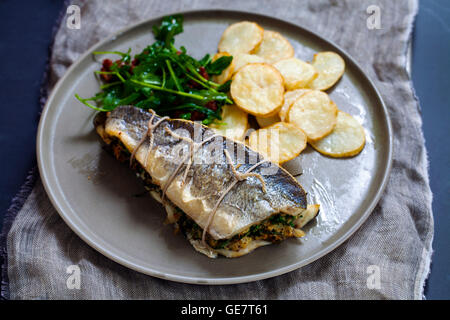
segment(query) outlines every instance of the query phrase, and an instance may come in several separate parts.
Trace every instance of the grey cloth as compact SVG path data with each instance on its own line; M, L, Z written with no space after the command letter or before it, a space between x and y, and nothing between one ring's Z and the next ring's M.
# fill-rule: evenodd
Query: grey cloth
M194 0L172 1L137 1L87 1L80 4L82 17L80 30L69 30L63 20L56 35L51 60L50 89L80 54L101 39L127 25L149 18L178 11L205 8L236 9L270 15L301 25L338 44L356 59L381 92L391 115L394 132L394 161L389 183L377 207L360 229L347 241L333 252L303 268L275 278L245 284L222 286L205 286L176 283L147 276L121 266L98 253L77 237L66 225L52 206L39 178L13 223L7 237L8 270L10 299L280 299L422 299L425 280L429 272L433 226L430 191L427 170L427 158L421 126L420 112L406 68L406 53L417 8L417 1L361 0L260 1L253 0L239 1L199 1ZM372 4L381 8L381 30L369 30L366 25L368 15L366 10ZM66 267L77 264L81 272L80 289L68 289ZM381 285L370 286L371 265L379 266Z

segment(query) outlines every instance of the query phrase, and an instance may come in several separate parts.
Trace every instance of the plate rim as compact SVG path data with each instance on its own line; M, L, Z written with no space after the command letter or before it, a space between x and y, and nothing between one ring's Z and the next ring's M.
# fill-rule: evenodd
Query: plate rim
M144 274L162 279L183 283L207 285L220 285L246 283L274 277L293 271L309 264L332 252L346 241L357 231L370 215L379 201L386 187L391 172L394 146L392 125L388 109L378 89L372 80L350 54L332 41L296 23L262 14L243 10L213 9L198 9L173 12L146 19L123 28L91 46L74 61L54 86L44 106L39 122L36 140L36 153L39 172L45 190L53 206L63 220L69 227L74 232L87 244L106 257L126 267ZM365 211L361 216L344 234L327 246L308 258L299 262L273 270L255 274L242 276L235 276L224 278L206 278L168 274L146 267L141 266L115 254L91 238L80 229L64 211L60 204L61 200L57 197L49 177L49 173L45 169L43 150L41 146L45 143L43 138L46 120L49 112L49 106L55 98L57 92L62 85L76 67L97 48L113 40L123 34L150 22L159 20L168 15L180 14L187 15L210 14L212 13L232 16L236 15L247 15L273 21L300 29L302 33L324 42L328 46L332 47L347 60L351 62L364 79L372 88L380 106L383 117L385 119L388 138L388 146L387 161L379 188Z

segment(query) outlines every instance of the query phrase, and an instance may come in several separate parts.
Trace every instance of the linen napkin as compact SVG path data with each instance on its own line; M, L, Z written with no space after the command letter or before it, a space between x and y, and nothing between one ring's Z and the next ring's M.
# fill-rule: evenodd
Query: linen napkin
M151 277L128 269L108 259L88 246L69 229L52 206L44 190L38 172L34 170L8 213L2 236L2 297L16 299L422 299L425 279L428 275L432 250L433 222L427 167L427 160L419 108L406 67L406 54L418 5L416 1L362 0L337 0L273 1L265 0L229 1L210 0L152 1L135 0L131 1L73 1L66 3L78 5L81 9L81 29L73 30L66 27L65 7L55 36L49 68L49 76L43 88L49 91L72 63L87 49L95 43L127 25L158 16L191 9L233 9L265 14L301 25L338 44L357 61L379 89L388 108L394 131L394 160L389 182L377 207L360 229L342 245L326 256L298 270L273 278L245 284L221 286L206 286L177 283ZM69 286L67 268L72 265L79 266L81 282ZM376 11L380 14L378 21L368 19Z

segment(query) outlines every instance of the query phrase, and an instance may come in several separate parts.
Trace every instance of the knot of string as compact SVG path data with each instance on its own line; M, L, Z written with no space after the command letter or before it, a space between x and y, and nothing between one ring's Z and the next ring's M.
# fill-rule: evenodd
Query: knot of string
M166 132L173 136L174 138L182 140L188 142L189 146L189 151L185 157L181 161L176 168L169 177L166 183L163 188L162 197L163 203L165 200L165 195L168 188L178 174L184 163L188 161L186 165L182 179L182 186L184 186L186 182L187 175L193 162L194 155L199 149L202 146L206 143L219 136L219 135L215 134L200 142L196 142L190 137L182 136L174 132L167 127L165 127Z
M133 151L130 157L130 166L131 166L136 154L138 150L142 145L148 137L150 137L150 141L148 150L145 157L144 164L144 168L146 168L149 154L151 151L153 146L154 140L154 132L155 128L159 126L163 121L169 119L169 117L167 116L161 118L156 122L153 125L153 121L156 115L156 114L151 108L149 111L152 115L148 123L148 128L146 132L138 143L136 147Z

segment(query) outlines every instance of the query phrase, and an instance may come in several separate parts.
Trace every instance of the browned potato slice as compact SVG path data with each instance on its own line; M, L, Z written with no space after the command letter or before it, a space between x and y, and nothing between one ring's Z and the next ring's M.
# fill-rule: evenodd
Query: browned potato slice
M212 81L217 82L215 83L223 84L229 80L230 80L233 74L234 68L234 63L233 59L229 66L224 70L222 72L220 75L215 75L212 77ZM223 56L229 56L231 55L227 52L222 52L215 54L212 59L213 62Z
M295 124L306 133L309 141L317 140L326 136L333 130L336 123L337 114L338 110L335 104L331 101L326 93L315 90L314 91L308 92L299 97L291 106L288 113L288 122Z
M253 22L245 21L240 22L232 24L225 30L220 40L218 47L218 52L228 52L233 55L239 53L251 53L259 46L263 39L264 30L257 24Z
M301 60L296 58L289 58L287 59L281 60L273 64L281 73L285 81L285 86L287 90L292 90L306 87L309 83L317 77L318 73L312 65Z
M319 74L315 79L308 84L308 88L319 90L326 90L334 85L342 76L345 70L345 62L337 53L331 52L321 52L314 55L314 58L311 64L315 67Z
M320 204L314 204L312 205L307 205L307 209L301 214L299 218L296 219L294 223L295 223L296 228L301 228L304 226L315 217L318 213L320 208Z
M269 31L265 30L264 33L263 39L261 43L257 49L256 48L255 54L261 57L268 63L274 63L283 59L290 58L294 56L294 50L292 46L287 39L277 32L273 31Z
M248 64L253 63L263 63L264 59L256 55L252 54L242 53L238 53L233 56L234 68L234 73L235 73L242 67Z
M293 102L299 98L302 95L307 92L311 91L311 89L295 89L297 90L289 91L285 92L284 97L284 103L279 112L279 116L281 120L282 121L286 121L288 111Z
M248 128L248 114L240 109L235 105L225 105L222 109L222 119L219 124L214 123L209 126L214 129L213 130L219 134L224 136L230 139L241 141L244 139L246 132Z
M233 99L237 106L246 112L261 117L268 117L277 113L283 104L284 96L284 85L282 76L277 69L270 65L263 63L257 63L255 64L249 64L243 67L234 75L231 83L230 92Z
M284 122L279 122L271 126L252 132L249 137L249 144L251 148L265 155L272 161L278 163L284 163L296 157L306 148L307 138L304 132L296 126L292 124Z
M320 140L311 142L311 144L315 149L323 154L333 157L350 157L359 154L364 147L365 143L365 133L363 128L359 122L350 115L344 112L340 111L338 113L336 125L333 131L328 135Z
M258 124L261 128L267 127L278 122L280 122L280 118L278 114L276 114L272 116L267 118L257 117L255 117Z

